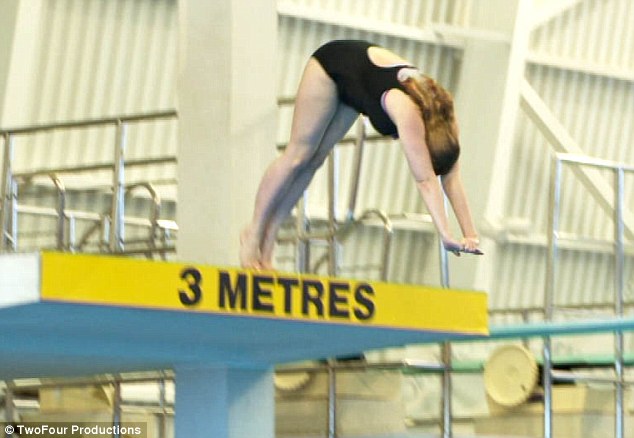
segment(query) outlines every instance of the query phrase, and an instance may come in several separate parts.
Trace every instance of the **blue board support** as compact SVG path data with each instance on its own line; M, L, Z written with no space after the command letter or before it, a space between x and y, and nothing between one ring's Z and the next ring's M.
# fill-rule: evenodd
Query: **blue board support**
M176 368L175 429L175 437L252 438L274 438L274 394L272 369L244 369L221 367L208 367L202 366L180 366Z

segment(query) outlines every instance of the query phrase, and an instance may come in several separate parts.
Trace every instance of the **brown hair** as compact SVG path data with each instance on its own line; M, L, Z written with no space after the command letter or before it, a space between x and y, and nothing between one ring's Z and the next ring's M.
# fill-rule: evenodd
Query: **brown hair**
M421 114L425 124L425 139L428 146L434 171L438 175L443 175L449 172L458 159L460 150L457 127L454 111L453 99L451 94L430 77L422 75L409 76L402 84L407 93L421 110Z

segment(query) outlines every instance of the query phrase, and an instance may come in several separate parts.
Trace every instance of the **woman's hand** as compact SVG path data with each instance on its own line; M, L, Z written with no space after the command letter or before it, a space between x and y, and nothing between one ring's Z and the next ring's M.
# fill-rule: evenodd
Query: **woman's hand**
M448 236L442 238L444 250L454 253L453 254L459 257L461 252L478 255L482 255L483 253L479 248L479 239L476 237L467 237L463 238L461 242L455 241L452 237Z
M480 243L478 237L464 237L461 242L462 246L461 251L467 253L479 255L483 255L483 252L479 248Z

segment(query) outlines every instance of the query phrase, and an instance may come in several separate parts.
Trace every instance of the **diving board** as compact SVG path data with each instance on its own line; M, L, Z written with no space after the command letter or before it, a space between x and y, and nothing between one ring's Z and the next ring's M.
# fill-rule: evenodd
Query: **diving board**
M235 368L261 367L289 361L323 358L406 344L482 337L488 334L486 293L263 271L253 271L176 262L160 262L108 256L43 252L31 254L3 254L0 258L0 379L36 376L74 375L170 368L190 364L213 364Z

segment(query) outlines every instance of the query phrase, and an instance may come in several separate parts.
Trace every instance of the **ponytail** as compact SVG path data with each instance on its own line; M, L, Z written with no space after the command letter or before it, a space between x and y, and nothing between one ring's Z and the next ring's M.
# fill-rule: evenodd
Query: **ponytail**
M433 169L437 175L443 175L449 172L457 160L460 152L454 109L453 99L451 94L430 77L418 74L407 76L402 83L407 93L418 107L425 124L425 138L432 160Z

